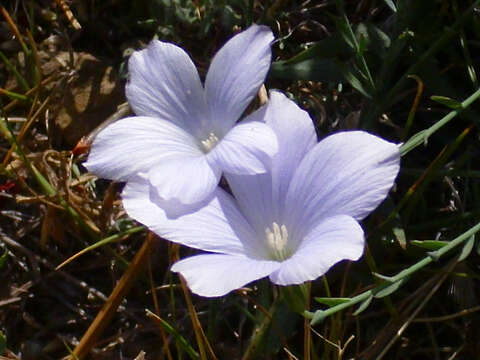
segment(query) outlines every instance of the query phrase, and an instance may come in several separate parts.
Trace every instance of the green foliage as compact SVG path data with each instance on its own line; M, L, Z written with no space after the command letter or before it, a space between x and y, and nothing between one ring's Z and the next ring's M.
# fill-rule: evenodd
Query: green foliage
M7 340L4 334L0 331L0 355L3 355L5 352L7 345Z
M39 342L49 358L60 358L76 346L67 339L80 339L128 264L145 238L145 231L131 222L120 207L121 186L88 179L79 159L55 145L57 105L66 95L78 68L63 68L61 81L48 83L32 91L41 79L33 44L42 56L40 63L62 60L62 52L90 53L127 77L127 59L132 50L141 48L154 37L184 46L204 75L213 53L235 32L253 23L270 25L278 38L273 45L274 61L265 86L287 92L315 121L319 136L346 129L365 129L400 144L403 164L396 185L383 205L362 222L367 244L364 259L336 264L322 279L312 282L311 289L275 287L263 280L214 301L193 296L192 300L207 338L218 358L286 358L287 351L297 358L313 359L372 358L385 351L394 357L442 357L443 351L470 359L476 318L469 310L474 309L480 244L476 238L480 208L480 170L478 166L479 87L478 68L480 25L477 0L395 1L348 2L338 1L298 2L289 1L183 0L67 2L84 29L75 33L60 8L47 1L44 10L36 2L27 0L24 7L4 4L19 28L24 43L16 44L17 35L6 33L0 40L0 78L2 82L0 127L2 160L0 185L15 179L16 191L2 193L1 232L16 240L0 255L0 273L5 275L5 288L16 294L11 303L2 305L5 332L22 328L26 335L8 336L8 347L18 353L29 338ZM164 358L168 347L174 358L200 358L189 312L178 279L168 271L177 256L174 248L161 239L151 258L151 280L146 273L127 297L98 343L99 356L136 358L131 348L145 350L148 358ZM440 326L413 322L409 329L395 327L395 318L405 325L413 310L430 317L447 316ZM44 40L56 34L62 44L50 54ZM406 340L389 351L384 338L393 343L398 332ZM301 313L316 326L308 343L308 327L297 313ZM56 272L56 265L76 254L85 254ZM159 322L152 322L153 315L143 313L154 304L158 307ZM421 310L419 305L431 291L436 295ZM0 332L0 355L5 354L6 338ZM18 137L24 123L32 120L24 137ZM441 275L448 280L441 286L431 285ZM54 343L57 338L65 339L65 348ZM51 308L65 311L51 317ZM11 148L15 150L9 161L4 161ZM63 229L63 235L53 236L53 230ZM34 44L29 41L26 30L32 33ZM48 225L48 212L56 222ZM352 344L346 334L356 335ZM181 257L190 252L182 248Z
M4 250L6 251L0 256L0 269L4 266L6 259L7 261L8 255L8 250Z

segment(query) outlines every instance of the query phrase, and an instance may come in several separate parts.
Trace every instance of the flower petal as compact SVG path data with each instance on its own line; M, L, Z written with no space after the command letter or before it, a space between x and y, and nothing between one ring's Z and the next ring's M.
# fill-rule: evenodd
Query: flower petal
M259 234L263 236L266 226L271 227L273 221L280 223L285 223L284 215L284 205L286 193L292 177L305 154L317 143L316 135L312 120L306 112L302 110L292 101L278 91L271 91L268 103L256 113L263 111L266 123L272 128L276 135L278 143L278 152L273 158L271 168L266 174L258 176L245 176L229 174L224 174L243 212Z
M265 277L274 271L279 267L280 263L272 261L255 260L247 257L243 257L228 255L208 254L190 257L182 260L176 263L172 266L171 270L175 272L179 272L186 280L191 291L199 295L209 297L215 297L222 296L255 280Z
M169 43L153 40L146 49L133 53L129 60L129 81L126 87L126 95L130 105L137 115L153 116L169 121L189 131L200 128L203 122L208 121L204 90L197 71L189 56L179 47Z
M294 223L298 223L299 219L310 218L310 224L316 223L322 218L339 214L349 215L358 220L363 219L384 200L393 184L399 170L400 156L398 145L386 141L378 137L362 131L351 131L338 133L325 138L308 153L301 163L293 178L287 194L286 207L291 213L291 217Z
M265 173L271 165L271 159L278 149L276 135L269 126L262 122L256 121L245 121L234 126L218 144L207 155L209 162L214 163L224 171L228 173L239 174L252 175L260 173Z
M160 198L167 201L177 201L182 204L194 204L203 200L211 194L217 186L221 176L221 170L214 165L212 167L208 162L205 154L195 155L187 154L168 159L159 166L149 171L147 177Z
M270 275L270 280L279 285L284 285L299 284L307 281L314 280L328 271L328 269L341 260L357 260L361 257L364 247L364 238L363 231L358 222L349 216L339 215L326 219L313 228L306 236L293 256L281 263L281 267Z
M237 208L231 196L224 191L219 189L209 198L194 206L184 207L183 214L173 214L177 217L169 217L163 208L163 204L151 190L147 179L137 178L127 183L122 193L123 206L128 215L146 226L157 235L170 241L206 251L238 255L244 255L249 249L250 245L254 240L253 232Z
M93 141L87 161L84 165L92 172L101 177L121 181L126 181L140 172L148 172L151 168L155 169L167 159L184 154L202 154L192 136L177 126L167 121L155 118L138 116L122 119L108 126L99 133Z
M277 204L277 208L284 208L285 197L292 177L303 158L317 143L317 137L313 123L308 113L300 109L296 104L281 93L277 91L271 91L265 118L266 123L271 127L277 136L279 144L279 150L273 160L272 169L272 183L273 201Z
M238 119L257 93L267 74L271 60L271 50L270 46L274 38L269 28L265 26L252 25L246 30L238 34L228 41L218 52L213 59L207 74L205 83L206 99L214 121L221 135L225 134Z

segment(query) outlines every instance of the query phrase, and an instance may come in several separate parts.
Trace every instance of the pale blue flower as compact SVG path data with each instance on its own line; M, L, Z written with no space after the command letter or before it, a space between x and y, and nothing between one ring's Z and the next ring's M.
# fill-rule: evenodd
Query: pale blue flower
M100 177L121 181L128 181L140 175L147 180L160 199L174 205L193 204L205 199L217 187L222 171L241 174L264 173L270 165L271 157L277 152L277 139L272 131L255 112L241 123L234 125L258 91L266 76L271 62L271 44L274 38L272 32L265 26L253 25L228 41L214 57L207 74L204 87L192 60L179 46L159 41L152 41L146 49L134 53L129 60L129 81L126 88L126 94L130 105L137 116L126 118L112 124L99 133L93 143L85 166Z
M316 279L341 259L356 260L361 257L364 247L364 234L358 222L364 218L384 200L393 184L399 170L400 155L399 146L362 131L340 132L327 137L318 143L313 124L307 113L299 109L294 103L278 92L272 92L270 102L260 110L278 138L279 150L272 162L272 168L265 174L251 176L227 174L226 178L235 197L220 189L204 202L204 207L177 218L168 218L148 189L148 184L141 180L128 183L122 195L124 207L128 214L145 225L160 236L171 241L214 253L198 255L181 260L173 265L172 270L183 274L192 292L205 296L220 296L260 278L268 276L273 283L281 285L297 284Z

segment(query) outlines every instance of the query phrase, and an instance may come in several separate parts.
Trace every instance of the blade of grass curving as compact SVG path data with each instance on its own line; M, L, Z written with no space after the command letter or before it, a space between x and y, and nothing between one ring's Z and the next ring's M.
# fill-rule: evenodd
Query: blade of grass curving
M30 60L32 68L31 67L31 72L33 75L34 81L34 85L38 85L41 81L43 76L42 73L42 69L40 59L38 55L37 46L35 41L30 31L27 28L26 32L30 47L31 47L31 56Z
M390 277L390 281L382 284L370 290L364 292L352 298L348 301L324 310L320 310L313 312L305 311L304 316L311 320L311 325L315 325L322 321L327 317L332 315L342 310L367 300L369 297L373 296L380 291L387 288L392 284L409 277L432 262L437 260L450 251L468 240L480 230L480 222L474 226L448 243L448 244L434 252L433 252L408 268L401 271L394 276Z
M397 12L397 9L394 2L391 0L384 0L384 1L389 8L394 12Z
M81 360L86 357L111 320L121 302L124 298L145 266L154 246L155 240L154 236L150 233L148 233L144 242L125 272L120 279L113 290L107 301L97 315L75 348L73 354Z
M188 354L191 359L200 359L199 354L193 349L185 338L171 325L156 314L152 313L150 310L146 309L146 315L156 323L162 329L166 332L173 336L177 343L180 344L181 348Z
M414 79L417 83L417 90L415 98L411 108L409 112L407 120L403 134L402 139L405 140L413 124L413 121L415 117L416 112L418 108L421 97L423 93L424 86L423 82L418 76L414 75L408 75L408 78L410 78Z
M24 95L29 96L40 89L42 87L48 84L62 75L56 73L42 80L41 83L27 91ZM19 102L19 100L13 100L3 108L3 112L6 112L14 108Z
M468 74L473 86L475 89L479 87L478 77L477 77L476 73L467 43L467 40L463 28L461 28L459 32L459 36L460 44L464 56ZM460 15L458 9L458 4L456 0L452 0L452 7L454 15L458 19Z
M32 101L31 100L29 97L18 93L1 88L0 89L0 95L4 95L8 97L13 100L28 102Z
M141 231L146 229L142 226L137 226L110 236L103 239L83 249L64 261L55 268L56 271L60 269L72 261L85 254L95 249L119 240L123 240L124 237Z
M334 21L336 25L337 29L341 34L345 41L354 49L358 66L360 74L367 80L368 90L369 97L373 97L376 89L375 83L368 67L367 63L363 54L363 48L362 44L358 42L347 16L346 16L344 8L343 0L336 0L337 8L341 15L341 19L338 19L331 17Z

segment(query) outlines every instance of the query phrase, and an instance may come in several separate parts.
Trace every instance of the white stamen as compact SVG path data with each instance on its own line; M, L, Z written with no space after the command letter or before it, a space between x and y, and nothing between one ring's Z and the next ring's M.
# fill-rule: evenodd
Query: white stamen
M288 239L288 234L286 226L284 225L279 226L276 222L273 222L272 227L274 232L268 227L265 229L266 239L272 254L275 260L284 260L290 256L289 251L287 247Z
M201 144L205 152L209 152L218 142L219 140L217 136L212 132L211 132L208 137L207 139L201 141Z

